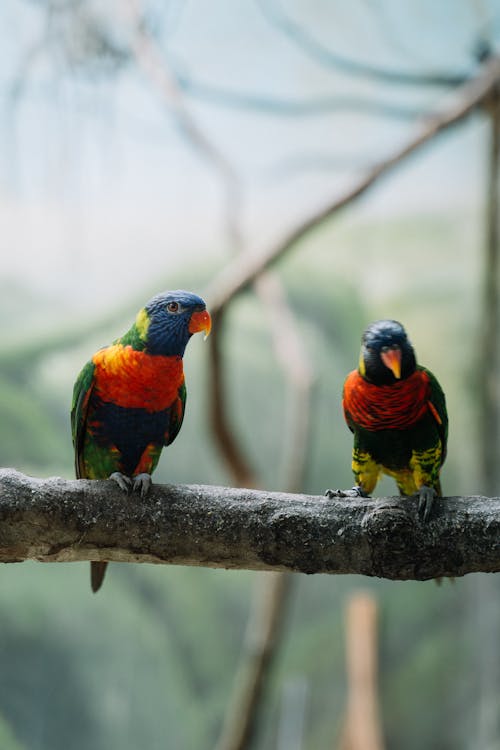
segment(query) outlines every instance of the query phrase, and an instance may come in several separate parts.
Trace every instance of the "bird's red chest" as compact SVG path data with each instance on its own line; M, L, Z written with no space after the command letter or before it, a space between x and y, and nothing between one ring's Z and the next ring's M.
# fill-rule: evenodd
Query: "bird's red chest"
M344 387L344 411L356 425L364 429L373 431L388 429L404 430L417 423L429 410L430 386L428 377L425 372L418 370L409 377L390 385L376 386L364 380L356 369L348 375Z
M127 408L141 408L152 412L162 410L170 406L178 396L178 391L184 380L182 358L153 355L134 350L133 347L116 344L99 351L92 358L96 367L95 374L95 393L103 400Z

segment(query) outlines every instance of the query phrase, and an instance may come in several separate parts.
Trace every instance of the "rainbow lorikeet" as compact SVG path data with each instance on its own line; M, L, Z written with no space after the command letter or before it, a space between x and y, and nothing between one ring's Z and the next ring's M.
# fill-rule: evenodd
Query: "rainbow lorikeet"
M203 330L208 337L211 327L211 319L203 300L194 294L181 290L161 293L151 299L139 312L130 330L112 344L97 351L79 374L74 387L71 415L72 436L75 454L75 469L77 478L101 479L110 477L126 492L132 489L146 495L151 487L151 475L156 467L163 447L173 442L182 426L186 397L186 390L183 371L183 353L192 334ZM94 592L101 587L107 562L91 562L91 584Z
M413 348L402 325L395 320L380 320L371 324L363 334L359 367L348 375L343 389L343 408L347 425L354 434L352 465L356 485L352 491L327 491L328 496L349 495L367 496L374 490L381 473L394 477L401 495L417 495L419 499L419 513L428 521L434 498L441 495L440 471L446 456L448 424L445 396L435 376L424 367L417 365Z

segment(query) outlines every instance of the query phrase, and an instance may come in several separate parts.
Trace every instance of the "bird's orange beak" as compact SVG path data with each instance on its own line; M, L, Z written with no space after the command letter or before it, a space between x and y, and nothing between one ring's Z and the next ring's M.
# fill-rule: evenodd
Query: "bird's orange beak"
M381 358L383 363L387 368L391 370L393 374L396 379L401 379L401 352L400 348L394 348L383 352L381 352Z
M206 340L210 333L212 323L210 313L206 310L201 311L195 311L191 316L188 329L189 333L193 334L199 332L204 331L205 333L204 339Z

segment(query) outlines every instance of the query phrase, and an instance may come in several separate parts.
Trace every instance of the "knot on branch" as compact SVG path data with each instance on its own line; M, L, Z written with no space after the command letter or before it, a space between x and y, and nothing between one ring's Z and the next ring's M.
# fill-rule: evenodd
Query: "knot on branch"
M413 565L411 561L411 547L418 544L420 526L415 503L408 499L392 498L386 501L378 502L367 510L362 519L361 525L365 535L370 551L371 564L375 575L381 575L390 557L391 564L407 570L409 577L413 577ZM418 559L417 555L414 559Z

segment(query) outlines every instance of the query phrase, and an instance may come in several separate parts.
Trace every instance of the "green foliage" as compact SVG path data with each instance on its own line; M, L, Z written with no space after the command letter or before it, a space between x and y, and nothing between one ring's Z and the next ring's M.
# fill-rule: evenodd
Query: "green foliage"
M24 746L16 739L13 733L11 728L5 720L0 716L0 747L2 747L2 750L24 750Z
M37 394L24 386L0 378L0 464L4 466L17 465L44 467L51 466L56 462L55 457L67 451L59 428L58 421L51 408L51 404L44 400L40 401Z

